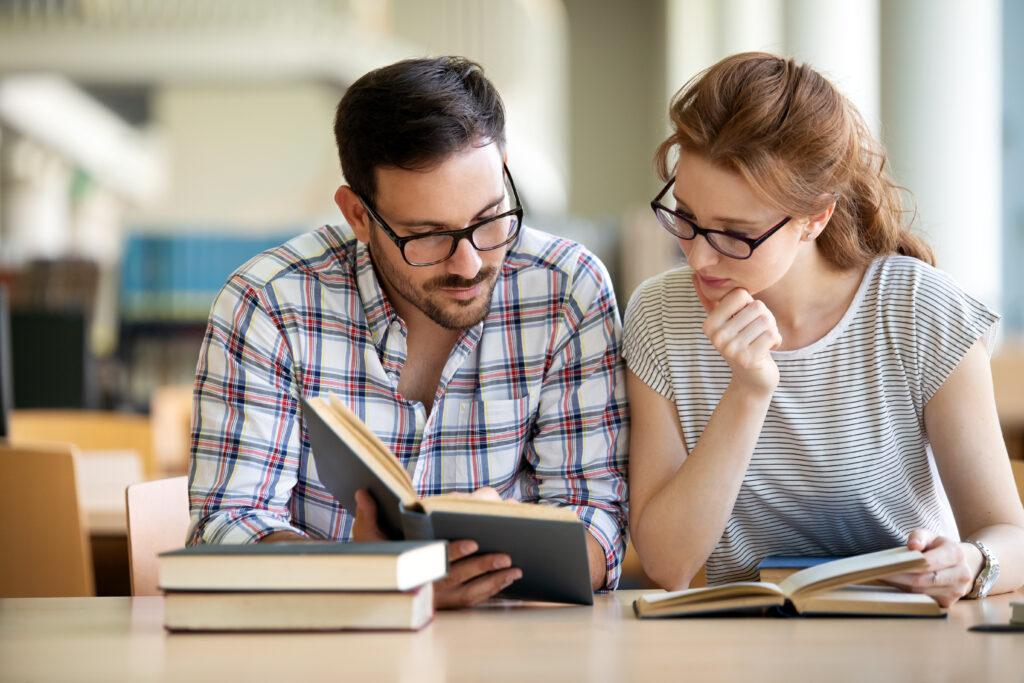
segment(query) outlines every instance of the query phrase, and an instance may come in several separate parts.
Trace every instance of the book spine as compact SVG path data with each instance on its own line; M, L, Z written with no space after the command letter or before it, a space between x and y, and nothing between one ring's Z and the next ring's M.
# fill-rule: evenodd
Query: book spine
M426 513L404 509L401 516L402 525L404 538L410 540L429 540L434 538L434 532L431 518Z

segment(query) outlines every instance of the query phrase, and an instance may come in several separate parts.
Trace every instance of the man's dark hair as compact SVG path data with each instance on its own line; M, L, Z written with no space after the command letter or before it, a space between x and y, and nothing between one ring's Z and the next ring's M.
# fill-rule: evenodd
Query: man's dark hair
M478 64L461 57L442 57L405 60L367 73L349 87L338 104L334 128L343 174L348 185L365 200L373 201L376 192L375 169L381 167L422 170L471 145L480 146L496 142L503 151L505 144L505 123L503 103L497 91Z

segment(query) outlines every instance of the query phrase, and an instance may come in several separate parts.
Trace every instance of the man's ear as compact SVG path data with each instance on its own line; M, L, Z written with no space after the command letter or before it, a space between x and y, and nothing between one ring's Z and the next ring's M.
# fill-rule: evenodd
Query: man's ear
M336 204L341 211L358 240L365 243L369 243L370 226L371 218L362 202L353 190L348 185L341 185L337 190L334 197Z
M807 241L811 241L817 238L827 225L833 214L837 203L833 200L823 211L816 215L809 217L804 230L803 239Z

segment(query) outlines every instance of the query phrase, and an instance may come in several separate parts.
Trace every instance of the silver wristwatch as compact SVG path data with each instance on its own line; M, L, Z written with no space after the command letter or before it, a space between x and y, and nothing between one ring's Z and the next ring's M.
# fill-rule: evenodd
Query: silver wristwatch
M975 581L972 590L964 597L969 598L985 598L995 584L998 578L1000 569L998 561L990 549L980 541L968 538L966 542L974 544L980 550L983 555L985 562Z

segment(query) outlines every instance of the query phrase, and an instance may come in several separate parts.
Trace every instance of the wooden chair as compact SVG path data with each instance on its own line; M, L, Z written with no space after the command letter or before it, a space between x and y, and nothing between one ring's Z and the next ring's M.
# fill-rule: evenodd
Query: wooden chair
M155 389L150 398L150 421L152 428L154 460L159 476L168 477L183 474L188 471L193 387L189 385L165 385Z
M0 480L7 485L0 499L0 513L4 522L0 530L0 597L66 597L93 596L95 592L92 558L78 497L74 448L68 444L34 448L0 443Z
M161 595L158 586L158 553L184 547L189 523L188 483L186 475L136 484L128 487L126 493L129 567L132 596Z
M90 451L102 452L133 451L140 456L144 473L148 476L153 476L157 469L154 463L152 437L149 419L145 416L107 411L97 411L66 409L24 409L12 411L10 415L10 442L25 444L47 442L65 442L74 444L83 455Z

